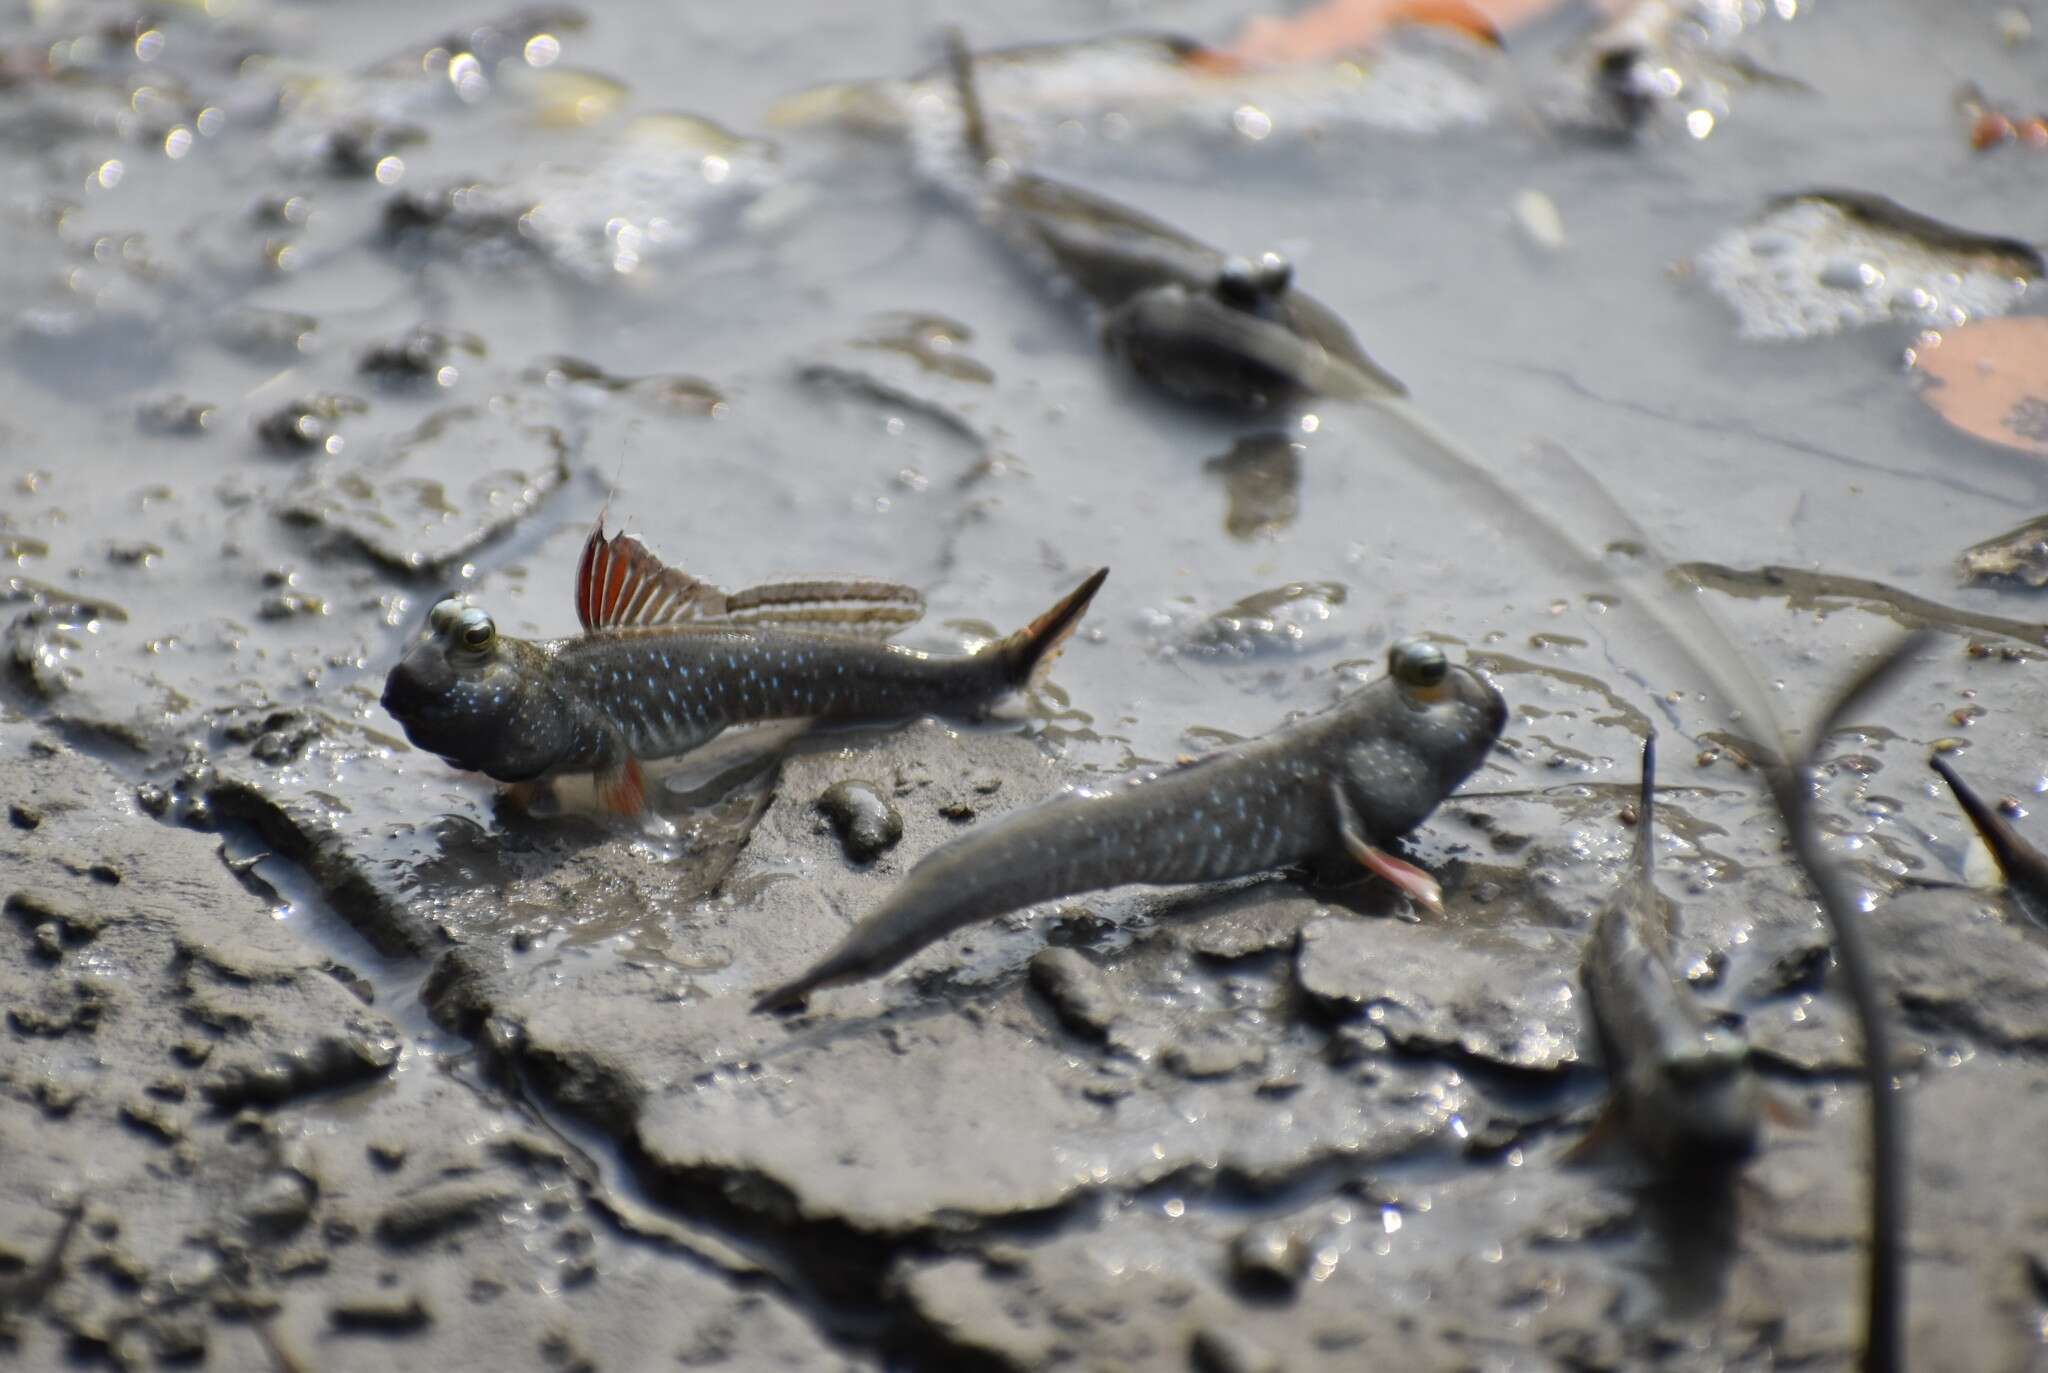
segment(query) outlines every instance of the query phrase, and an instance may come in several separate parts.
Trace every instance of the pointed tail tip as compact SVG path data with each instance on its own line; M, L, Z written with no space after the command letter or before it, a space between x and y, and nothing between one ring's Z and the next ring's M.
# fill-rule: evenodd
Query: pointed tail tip
M1994 805L1985 801L1940 754L1930 755L1930 765L1940 774L2003 874L2008 888L2021 898L2022 905L2039 919L2048 920L2048 857L2028 842Z
M1025 689L1040 685L1088 609L1109 574L1109 568L1103 567L1096 570L1075 589L1007 641L1006 645L1015 656L1019 669L1016 675Z
M1654 781L1656 766L1656 751L1657 731L1652 727L1646 733L1641 752L1640 802L1639 808L1643 822L1648 823L1654 807Z
M2003 828L2002 821L1942 755L1936 753L1929 756L1930 767L1943 779L1960 807L1988 842L1996 831Z
M817 978L807 974L765 991L756 997L751 1006L752 1014L774 1014L802 1009L809 995L817 989Z
M1930 765L1943 779L1961 809L1996 857L2004 865L2006 849L2014 837L2010 827L1941 754L1930 754Z

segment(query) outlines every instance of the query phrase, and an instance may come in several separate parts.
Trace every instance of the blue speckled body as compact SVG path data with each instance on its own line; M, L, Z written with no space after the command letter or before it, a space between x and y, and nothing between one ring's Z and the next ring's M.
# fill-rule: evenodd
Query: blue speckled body
M927 713L974 715L1011 691L1027 687L1048 669L1109 574L1101 567L1027 626L967 657L937 657L877 641L922 614L924 600L913 588L869 579L818 579L778 582L729 593L664 564L633 536L606 534L601 521L587 538L574 584L582 636L540 643L500 636L487 612L447 594L429 608L422 634L388 674L380 701L414 743L453 764L517 785L570 773L594 773L600 803L613 814L640 815L648 799L640 762L689 752L733 724L781 719L882 720Z
M1387 843L1416 826L1484 760L1505 724L1506 704L1491 685L1468 669L1456 668L1442 684L1421 691L1383 677L1317 716L1178 768L1140 774L1096 792L1074 792L1009 816L931 853L837 948L794 981L761 997L762 1009L787 1003L818 987L873 977L960 927L1038 902L1127 883L1172 884L1242 877L1346 852L1339 797L1372 843Z
M689 624L647 629L599 630L569 639L533 642L501 637L474 663L429 636L410 652L388 678L383 702L414 742L460 766L509 783L534 780L678 755L698 747L731 725L777 719L884 720L930 713L973 715L1022 684L1032 662L1005 641L975 655L944 657L837 635L759 626Z
M549 672L565 693L592 702L612 739L592 739L593 752L563 759L558 771L584 770L609 765L616 747L642 760L672 756L700 746L731 725L787 718L858 720L977 712L1018 684L1000 655L941 657L886 644L762 627L691 626L650 631L601 631L541 646L549 658Z

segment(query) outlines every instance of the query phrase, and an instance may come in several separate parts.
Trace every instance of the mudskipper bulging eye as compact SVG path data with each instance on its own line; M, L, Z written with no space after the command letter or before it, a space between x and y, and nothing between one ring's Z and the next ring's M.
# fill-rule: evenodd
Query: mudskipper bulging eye
M428 618L429 629L438 634L446 634L457 621L462 608L457 597L453 592L445 595L433 604L429 611Z
M489 647L495 639L495 627L488 614L480 609L472 607L462 611L459 620L461 641L465 647L475 651L480 651Z
M1396 643L1389 649L1389 672L1401 685L1414 689L1427 689L1441 685L1447 677L1450 665L1444 651L1437 645L1426 641L1410 639Z
M1248 306L1256 302L1260 293L1258 282L1258 268L1250 259L1232 255L1219 266L1215 282L1216 295L1227 303L1240 306Z
M1268 296L1277 296L1286 291L1291 283L1292 268L1288 259L1279 253L1270 251L1263 254L1253 266L1253 281L1260 294Z

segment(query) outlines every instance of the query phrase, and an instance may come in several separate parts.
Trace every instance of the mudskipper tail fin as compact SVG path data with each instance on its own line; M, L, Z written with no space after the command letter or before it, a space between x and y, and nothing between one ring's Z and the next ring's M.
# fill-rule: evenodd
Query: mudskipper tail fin
M1108 574L1108 568L1101 568L1091 575L1077 588L1023 628L981 651L999 656L1006 668L1009 679L1017 689L1031 688L1041 682L1085 613Z

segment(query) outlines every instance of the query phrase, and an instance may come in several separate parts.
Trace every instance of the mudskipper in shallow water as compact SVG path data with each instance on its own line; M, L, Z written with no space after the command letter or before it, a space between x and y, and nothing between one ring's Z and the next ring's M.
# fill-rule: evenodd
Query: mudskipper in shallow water
M1644 743L1640 803L1630 874L1597 917L1580 973L1592 1008L1611 1091L1608 1119L1625 1127L1640 1153L1657 1167L1681 1173L1737 1164L1755 1152L1762 1099L1745 1040L1716 1026L1674 969L1671 952L1672 907L1656 888L1654 877L1654 734Z
M1174 769L1140 774L1099 792L1077 791L1006 817L929 855L840 945L796 979L759 997L757 1011L791 1004L817 988L875 977L959 928L1039 902L1130 883L1157 885L1218 881L1346 855L1430 906L1439 900L1434 878L1382 849L1419 824L1485 760L1506 722L1507 706L1497 689L1469 668L1454 667L1434 644L1409 640L1391 649L1389 673L1314 717Z
M1085 294L1101 314L1104 344L1149 382L1186 400L1258 411L1313 394L1352 401L1405 396L1406 387L1367 356L1347 327L1331 310L1292 286L1292 269L1275 253L1253 260L1228 256L1157 220L1101 196L1008 166L992 146L973 80L973 58L958 32L947 35L979 208L984 217L1026 255Z
M498 634L488 614L449 595L432 606L424 634L388 676L381 702L415 745L506 783L537 782L566 774L595 773L603 804L615 813L636 814L646 805L640 762L683 754L737 724L805 717L831 721L883 721L929 713L970 717L1043 676L1108 573L1101 569L1028 626L968 656L934 656L879 641L921 616L923 600L913 588L875 581L780 582L729 594L667 566L629 535L604 536L601 523L587 542L578 569L576 600L582 635L537 643Z

